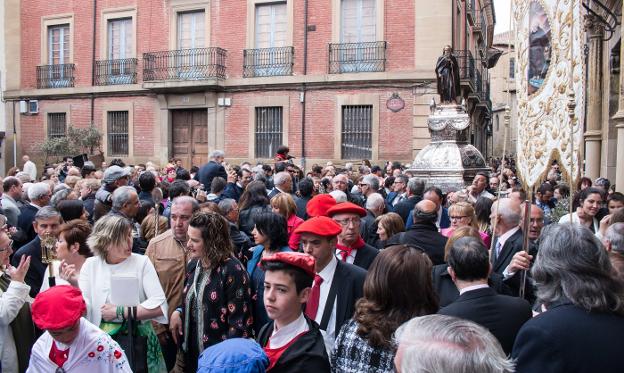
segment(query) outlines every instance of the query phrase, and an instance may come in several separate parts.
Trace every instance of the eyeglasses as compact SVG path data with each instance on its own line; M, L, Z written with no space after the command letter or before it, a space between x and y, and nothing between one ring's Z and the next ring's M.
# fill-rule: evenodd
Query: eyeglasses
M0 252L3 252L9 250L13 245L13 240L10 240L7 246L3 248L0 248Z
M450 219L453 220L460 220L469 216L450 216Z
M393 184L404 184L404 182L400 181L394 181Z
M359 187L367 187L370 185L368 184L361 183L357 185L359 185Z
M359 226L361 222L362 221L358 218L354 218L350 219L333 219L342 226L345 227L350 225L348 224L353 224L353 226Z

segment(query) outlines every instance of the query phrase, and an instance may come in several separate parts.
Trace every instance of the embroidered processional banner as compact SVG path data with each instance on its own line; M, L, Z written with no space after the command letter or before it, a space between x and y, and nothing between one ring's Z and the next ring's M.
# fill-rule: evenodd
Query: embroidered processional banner
M584 69L582 45L581 41L583 36L580 0L513 0L513 7L516 41L516 91L518 102L517 167L518 173L526 187L531 188L539 185L547 173L553 160L557 160L566 179L574 181L579 173L584 112ZM573 87L576 105L574 118L571 122L568 112L568 87ZM573 76L569 73L573 68Z

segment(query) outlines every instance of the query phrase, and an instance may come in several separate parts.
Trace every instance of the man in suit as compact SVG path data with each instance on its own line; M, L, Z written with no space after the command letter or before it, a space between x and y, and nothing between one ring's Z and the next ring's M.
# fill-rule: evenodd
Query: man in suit
M27 244L15 252L12 261L12 265L16 268L19 264L22 256L26 255L31 257L31 264L26 275L25 281L30 287L30 296L34 298L39 293L44 277L46 266L42 261L41 242L41 238L52 236L57 239L62 221L60 213L50 206L45 206L38 211L35 216L35 220L33 224L37 236Z
M487 328L498 339L506 354L510 354L517 334L523 324L532 317L531 307L528 302L523 299L499 294L488 285L488 278L491 268L489 261L488 250L483 245L481 240L473 237L463 237L454 242L448 254L448 271L460 294L459 298L449 305L441 309L438 313L445 315L458 317L475 322Z
M394 211L394 207L401 202L407 198L407 186L409 179L406 175L402 174L395 177L393 185L393 191L389 193L386 199L386 203L389 211Z
M18 232L13 235L14 244L13 248L18 249L34 239L37 235L34 228L35 215L41 208L48 205L52 196L49 184L41 182L30 185L28 189L28 198L31 202L20 209L20 214L18 220Z
M301 235L301 244L305 253L315 258L315 276L309 300L306 306L306 315L320 325L320 329L325 331L324 338L327 350L331 352L336 337L342 325L352 317L355 309L355 302L363 296L363 285L366 275L366 271L354 265L337 260L335 256L337 237L343 230L340 224L325 216L318 216L307 220L294 231Z
M424 181L416 178L410 178L407 184L407 198L395 205L392 212L398 213L406 224L409 216L415 205L423 199L423 194L425 187Z
M379 239L379 235L377 234L378 226L376 219L385 212L385 199L378 193L371 193L366 200L366 209L367 215L361 219L360 233L365 242L372 247L377 247Z
M336 256L341 261L358 266L368 271L368 269L379 252L376 248L366 243L360 235L361 218L367 215L366 210L357 205L350 202L344 202L336 205L327 211L327 216L331 218L342 227L341 232L337 237Z
M3 179L3 188L4 192L1 197L2 211L7 219L7 224L12 227L18 227L18 219L20 212L17 202L22 197L22 184L20 180L15 177L10 176Z
M447 238L440 234L435 224L437 216L436 204L429 200L425 199L416 204L412 214L414 223L406 232L397 234L388 239L386 243L386 247L391 245L400 244L412 245L420 248L428 255L434 265L444 264L444 250L447 240Z
M210 189L213 178L217 176L227 179L227 175L225 169L222 165L225 155L224 151L216 150L210 153L210 161L207 163L201 166L194 179L198 181L203 184L205 189Z
M443 192L438 188L433 186L426 189L422 199L432 201L436 206L436 217L435 224L438 230L451 227L450 219L447 208L443 206ZM411 227L414 222L413 219L413 214L409 214L406 224L406 228Z
M229 198L234 200L238 202L247 185L252 181L251 171L244 168L242 168L228 176L227 184L222 194L224 198Z
M282 171L275 174L273 180L274 184L274 188L270 191L268 195L269 199L273 198L276 194L283 193L292 194L292 188L293 184L292 178L287 171Z
M589 229L577 224L550 224L544 231L540 239L540 252L531 271L536 284L540 300L547 311L527 321L518 332L511 355L516 361L516 372L548 372L584 373L597 372L609 373L621 372L622 338L624 334L624 285L614 276L607 252Z
M519 226L521 219L521 210L518 203L508 198L504 198L497 201L492 205L490 218L493 223L496 218L494 237L494 244L491 256L492 270L493 272L502 274L505 269L510 263L515 253L523 249L523 233Z

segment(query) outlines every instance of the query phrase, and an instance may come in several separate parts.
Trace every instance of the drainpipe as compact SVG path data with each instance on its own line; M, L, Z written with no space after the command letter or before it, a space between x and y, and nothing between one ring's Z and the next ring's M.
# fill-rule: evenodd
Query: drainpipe
M305 140L306 116L306 84L305 81L302 85L300 96L300 100L302 104L301 135L301 165L305 173L306 165ZM303 52L303 75L305 80L307 73L308 49L308 0L304 0L304 29Z
M95 74L96 76L95 68L96 46L96 35L97 13L97 0L93 0L93 22L92 33L93 37L92 44L92 58L91 63L92 71L91 82L92 90L95 85ZM91 96L90 113L91 125L94 125L94 107L95 95L92 91Z

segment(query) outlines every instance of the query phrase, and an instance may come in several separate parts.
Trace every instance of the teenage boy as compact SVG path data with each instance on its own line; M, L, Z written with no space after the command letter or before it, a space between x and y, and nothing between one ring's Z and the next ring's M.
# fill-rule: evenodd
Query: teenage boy
M267 313L271 321L262 328L258 336L258 342L263 348L269 359L269 366L267 370L272 373L285 372L308 372L315 373L330 372L330 365L323 338L318 325L303 313L303 305L308 301L315 272L315 261L313 257L305 254L293 252L281 252L262 258L260 265L265 274L264 287L264 302Z

